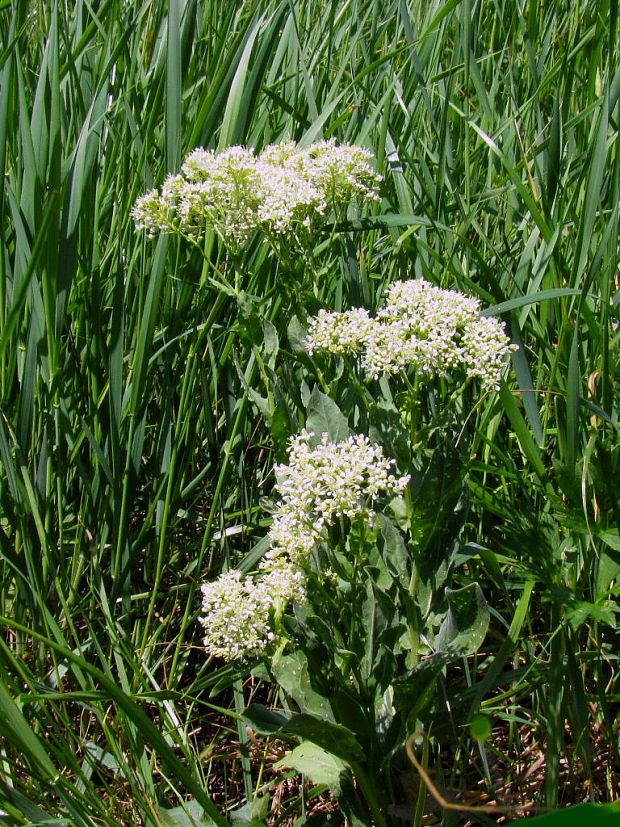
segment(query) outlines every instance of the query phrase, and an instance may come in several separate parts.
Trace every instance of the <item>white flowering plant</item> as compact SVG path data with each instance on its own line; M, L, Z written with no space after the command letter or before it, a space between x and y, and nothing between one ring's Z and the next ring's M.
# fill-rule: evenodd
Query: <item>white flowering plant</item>
M326 431L316 444L312 444L315 434L303 431L291 439L288 464L275 467L279 478L276 489L280 496L269 534L270 547L260 563L260 576L254 579L234 569L223 574L215 581L204 585L201 622L205 630L204 644L207 651L226 660L249 659L274 650L274 643L282 627L282 616L287 607L307 602L306 578L312 573L313 554L321 543L329 540L327 530L346 521L350 525L373 523L375 502L382 493L402 494L409 480L407 476L398 477L391 473L392 462L384 457L381 448L360 435L352 436L341 442L331 442Z
M228 679L251 671L277 684L287 697L292 712L277 719L283 730L324 745L343 762L343 773L355 775L360 792L353 797L340 791L339 798L344 813L362 812L362 823L381 823L383 785L392 783L391 763L408 735L412 710L422 719L436 711L428 690L448 663L476 650L483 642L490 614L479 586L474 581L451 591L449 587L468 506L462 464L456 451L429 449L424 462L403 470L376 440L350 431L348 418L334 400L315 387L306 403L306 427L288 439L286 461L275 464L274 501L267 545L251 576L235 569L204 585L201 618L206 652L229 664L221 673ZM263 708L251 707L243 714L247 723L260 732L265 722ZM302 755L293 750L281 765L302 769ZM334 738L343 740L340 748L334 746ZM369 773L376 756L383 756Z
M309 743L320 763L343 762L333 790L345 815L362 823L388 824L381 802L388 788L391 802L403 801L394 770L412 731L420 729L444 735L452 720L464 723L468 708L443 699L446 671L478 651L486 638L491 612L469 559L477 553L466 540L471 494L469 478L478 415L498 396L514 347L499 320L484 314L480 300L418 280L392 282L375 311L363 307L316 313L305 327L295 316L288 322L288 341L266 322L260 387L251 387L251 399L271 430L276 456L271 517L266 549L250 551L252 577L236 572L204 586L201 619L206 652L224 661L219 685L251 673L276 685L286 700L287 713L265 723L264 708L250 706L243 718L256 732L295 734L303 740L278 766L305 771ZM235 588L218 600L230 576Z
M256 233L260 233L278 250L293 247L302 250L316 243L315 231L328 221L345 215L350 204L379 201L378 187L381 177L372 168L372 154L363 148L349 144L337 144L333 139L316 142L304 148L291 141L269 146L258 152L250 148L235 146L219 152L197 148L187 156L179 173L168 177L161 188L149 191L136 201L132 213L137 228L144 230L151 236L162 232L175 233L194 241L201 238L207 230L213 230L232 254L238 254Z
M394 282L388 289L385 303L373 318L363 307L341 312L322 311L310 321L306 345L309 354L324 351L337 355L350 355L359 357L362 368L368 376L376 378L384 374L427 376L444 376L462 367L469 378L479 378L484 390L497 390L506 364L506 358L514 348L498 318L481 316L480 301L452 290L441 289L422 279Z
M345 730L354 753L336 752L362 790L354 808L344 795L343 810L367 823L382 823L381 785L391 784L391 764L410 732L412 715L434 720L439 707L428 691L447 663L477 650L485 637L490 613L476 581L454 577L468 508L467 466L462 445L468 414L465 392L478 384L487 395L498 390L512 346L499 320L483 315L480 301L421 279L393 282L375 313L361 306L338 312L323 310L311 317L305 335L295 337L295 317L289 325L289 342L296 358L282 352L279 331L263 314L267 304L239 289L240 266L251 240L263 236L282 264L298 254L301 271L305 273L318 228L345 216L350 204L377 201L379 178L373 171L369 152L325 140L302 150L291 142L256 151L236 146L219 153L197 149L187 157L180 173L138 201L133 211L137 225L149 233L176 233L199 245L209 232L217 234L236 273L237 323L252 356L241 376L247 396L270 427L279 459L273 470L271 523L262 549L203 585L200 621L205 653L225 665L221 672L223 682L253 672L279 685L292 707L285 726L315 744L330 742ZM430 389L464 374L466 381L437 403ZM385 759L368 774L368 762L380 754ZM251 709L245 715L254 728L261 726ZM293 754L287 766L304 769ZM316 357L323 351L337 358L335 362ZM296 308L305 314L299 293Z

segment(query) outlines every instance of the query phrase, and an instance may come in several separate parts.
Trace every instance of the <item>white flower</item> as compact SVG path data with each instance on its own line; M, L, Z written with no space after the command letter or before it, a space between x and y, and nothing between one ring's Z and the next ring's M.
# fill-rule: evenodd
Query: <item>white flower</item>
M304 562L322 536L324 527L345 516L351 518L363 514L372 520L374 503L380 492L401 493L410 477L396 477L390 471L393 462L384 457L380 446L374 445L364 436L353 436L340 443L330 443L326 433L318 445L310 445L313 434L304 431L290 441L289 464L275 467L279 478L276 488L281 497L270 531L271 548L260 563L262 576L253 579L234 569L202 587L203 615L200 619L205 631L204 645L209 653L229 660L259 657L275 642L274 620L283 613L290 604L303 602L306 596Z
M356 198L364 200L379 200L377 188L381 178L371 167L372 154L363 148L348 144L337 146L334 139L315 143L306 149L291 155L288 161L289 165L299 164L301 174L324 192L327 200L333 203L346 202Z
M304 431L292 438L289 450L289 464L275 467L278 478L276 489L280 495L280 501L270 530L271 548L260 565L269 568L273 561L281 557L301 562L310 552L322 535L324 528L342 517L352 519L364 513L370 520L374 514L373 505L381 492L400 494L409 482L409 476L396 477L390 471L394 461L385 458L380 446L372 444L367 437L358 434L338 443L330 442L327 434L323 434L321 442L317 445L310 444L314 434Z
M383 373L397 373L410 367L422 374L444 375L460 366L464 366L469 377L481 377L483 387L489 390L497 389L507 356L517 346L511 345L498 319L481 317L479 300L453 291L443 290L420 279L409 281L398 281L390 286L385 305L372 320L366 311L358 308L342 313L321 312L310 324L306 345L308 352L323 349L336 354L361 354L361 364L369 375L376 378Z
M303 600L304 594L303 584L304 580L303 572L286 561L279 561L267 575L256 581L249 577L245 577L236 569L223 574L215 581L202 586L202 608L204 615L199 619L205 630L204 646L209 653L227 660L244 659L260 656L276 637L272 627L271 617L273 613L282 612L289 603Z
M152 235L157 232L201 233L206 228L214 229L226 243L234 247L244 244L257 229L269 235L295 234L295 227L307 229L324 219L328 212L346 207L352 200L376 200L379 178L370 165L372 155L367 150L347 144L339 146L332 140L319 142L307 148L298 148L292 141L266 147L258 156L252 149L236 146L217 153L199 147L189 154L183 163L180 175L169 176L159 193L156 189L136 200L132 213L136 226Z
M375 323L370 317L367 310L360 308L354 308L351 310L339 313L331 313L323 308L312 321L308 333L306 348L310 354L317 350L323 349L335 354L356 354L360 349L364 340L371 336Z
M232 570L223 574L215 581L202 586L202 608L205 615L199 619L205 630L204 645L209 653L230 660L247 657L260 654L275 637L269 622L269 603L265 601L266 596L265 592L256 588L252 579L244 576L238 570Z

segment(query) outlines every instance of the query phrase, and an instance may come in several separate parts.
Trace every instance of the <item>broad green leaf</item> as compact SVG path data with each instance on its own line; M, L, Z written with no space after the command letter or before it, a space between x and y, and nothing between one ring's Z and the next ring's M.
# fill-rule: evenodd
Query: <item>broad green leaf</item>
M337 756L352 767L364 761L364 752L354 734L347 728L341 725L306 714L300 714L292 717L285 727L286 732L297 735L306 740L311 741L333 755Z
M306 429L315 435L314 442L320 442L323 434L327 434L331 442L341 442L346 440L350 433L347 421L337 405L332 399L315 387L308 402Z
M597 571L596 586L596 597L599 598L606 594L612 581L616 579L620 576L620 548L617 547L618 537L611 532L606 532L599 538L609 546L609 548L602 548L599 555Z
M613 530L605 531L598 535L601 540L612 549L615 551L620 552L620 535L618 529Z
M401 675L393 682L393 703L396 710L403 712L412 720L418 718L423 720L426 710L434 704L436 698L437 684L438 677L446 665L453 660L453 656L441 653L427 658L415 668L405 675Z
M286 724L290 721L290 716L270 709L261 704L256 703L250 705L243 713L243 718L254 730L260 734L270 735L281 731Z
M262 795L251 800L241 807L235 810L230 813L231 823L240 827L263 827L267 819L269 807L269 795Z
M616 616L620 609L615 601L602 599L594 603L583 601L578 601L566 608L565 615L572 628L576 630L580 628L583 624L590 620L607 625L615 629L617 624L617 620Z
M184 805L169 809L159 808L158 815L164 827L212 827L216 824L205 815L200 805L194 800L190 800Z
M272 674L280 686L299 706L301 710L324 718L333 719L332 713L328 699L316 692L312 686L309 673L307 660L301 649L280 658L271 665Z
M612 826L620 823L620 802L608 804L601 804L585 803L572 807L555 811L551 813L533 818L528 820L528 824L543 827L584 827L584 825L598 827L598 825Z
M449 607L447 615L442 624L436 640L436 648L438 652L447 652L467 655L475 653L482 644L488 629L490 617L489 609L481 588L477 583L473 583L456 590L446 588L445 592Z
M263 357L269 366L273 368L279 349L279 339L278 334L273 324L265 319L263 327Z
M364 620L364 630L366 638L365 651L359 667L364 683L368 686L375 679L379 677L375 672L377 665L376 661L381 639L389 625L390 621L398 622L398 614L393 603L374 581L372 576L373 570L366 569L367 576L366 589L366 596L361 607L361 613Z
M407 578L409 573L410 557L408 553L402 533L400 532L389 518L383 514L379 514L376 519L380 528L382 543L382 552L386 565L392 574L398 578Z
M343 775L348 773L348 764L336 756L310 741L305 741L294 749L286 756L273 765L276 770L290 768L302 773L311 779L314 784L326 784L337 797L340 793Z
M306 354L305 341L306 343L307 332L300 322L297 316L293 315L290 320L287 327L287 335L290 347L294 354Z

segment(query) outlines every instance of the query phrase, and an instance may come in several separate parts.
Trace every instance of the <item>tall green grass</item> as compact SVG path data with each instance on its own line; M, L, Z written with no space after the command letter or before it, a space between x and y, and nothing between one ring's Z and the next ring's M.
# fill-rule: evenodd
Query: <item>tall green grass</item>
M469 554L465 576L479 580L494 611L494 644L468 668L470 685L456 701L475 713L481 706L506 723L511 748L517 752L522 720L546 743L546 787L539 803L550 807L572 798L560 783L561 760L586 779L595 771L591 731L599 732L611 759L607 796L617 795L617 638L612 597L619 572L618 323L619 96L616 2L372 2L199 2L11 2L0 3L0 392L0 736L0 806L14 824L161 824L163 810L192 797L215 819L259 786L259 769L235 758L227 769L206 756L228 726L237 730L233 701L209 696L221 675L200 651L198 587L243 557L267 531L260 498L270 491L272 462L294 420L279 428L282 409L296 410L302 371L285 335L292 312L362 304L375 309L389 280L417 276L476 295L501 313L519 347L506 388L461 411L472 505L462 542ZM382 206L363 224L352 221L329 249L305 296L293 298L260 243L247 247L243 296L228 295L212 285L226 259L215 237L205 239L206 256L174 237L147 240L135 231L129 212L137 196L161 181L194 146L263 145L290 138L307 144L324 135L369 146L384 177ZM281 412L262 403L276 378ZM267 320L279 338L279 354L263 335ZM234 704L247 702L247 689L237 683ZM437 763L443 742L438 737L428 759Z

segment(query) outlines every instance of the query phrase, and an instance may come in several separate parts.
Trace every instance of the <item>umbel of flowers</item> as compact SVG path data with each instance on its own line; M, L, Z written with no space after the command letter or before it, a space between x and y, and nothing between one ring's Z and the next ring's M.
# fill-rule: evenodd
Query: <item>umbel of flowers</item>
M132 213L138 229L144 229L151 235L161 232L176 232L186 236L200 235L206 228L215 230L227 246L233 249L240 248L257 229L272 238L311 230L334 213L338 214L353 201L379 200L377 190L381 177L371 167L372 154L363 148L348 144L336 145L334 140L318 142L302 149L292 141L270 146L257 154L253 149L235 146L218 153L198 148L187 156L179 174L168 176L161 189L151 190L137 200Z
M309 354L322 350L341 355L359 355L366 373L375 378L384 373L394 374L410 368L420 374L446 375L450 370L464 366L468 376L481 378L483 387L491 391L498 388L506 357L517 346L511 345L500 321L492 317L481 317L479 300L457 292L438 288L422 279L396 282L390 286L384 307L373 318L362 307L343 312L320 311L310 324L306 344Z
M380 446L372 444L366 436L356 435L337 443L330 442L326 433L317 445L311 432L304 431L291 439L288 464L276 466L276 489L280 496L270 531L270 549L261 562L261 575L254 580L233 569L202 587L203 615L200 619L205 631L204 643L208 652L228 660L260 656L277 638L278 619L289 604L304 601L304 572L315 544L322 539L326 528L343 517L351 519L363 514L370 521L375 513L373 507L380 493L401 494L409 480L408 476L397 477L390 471L393 461L385 458Z

